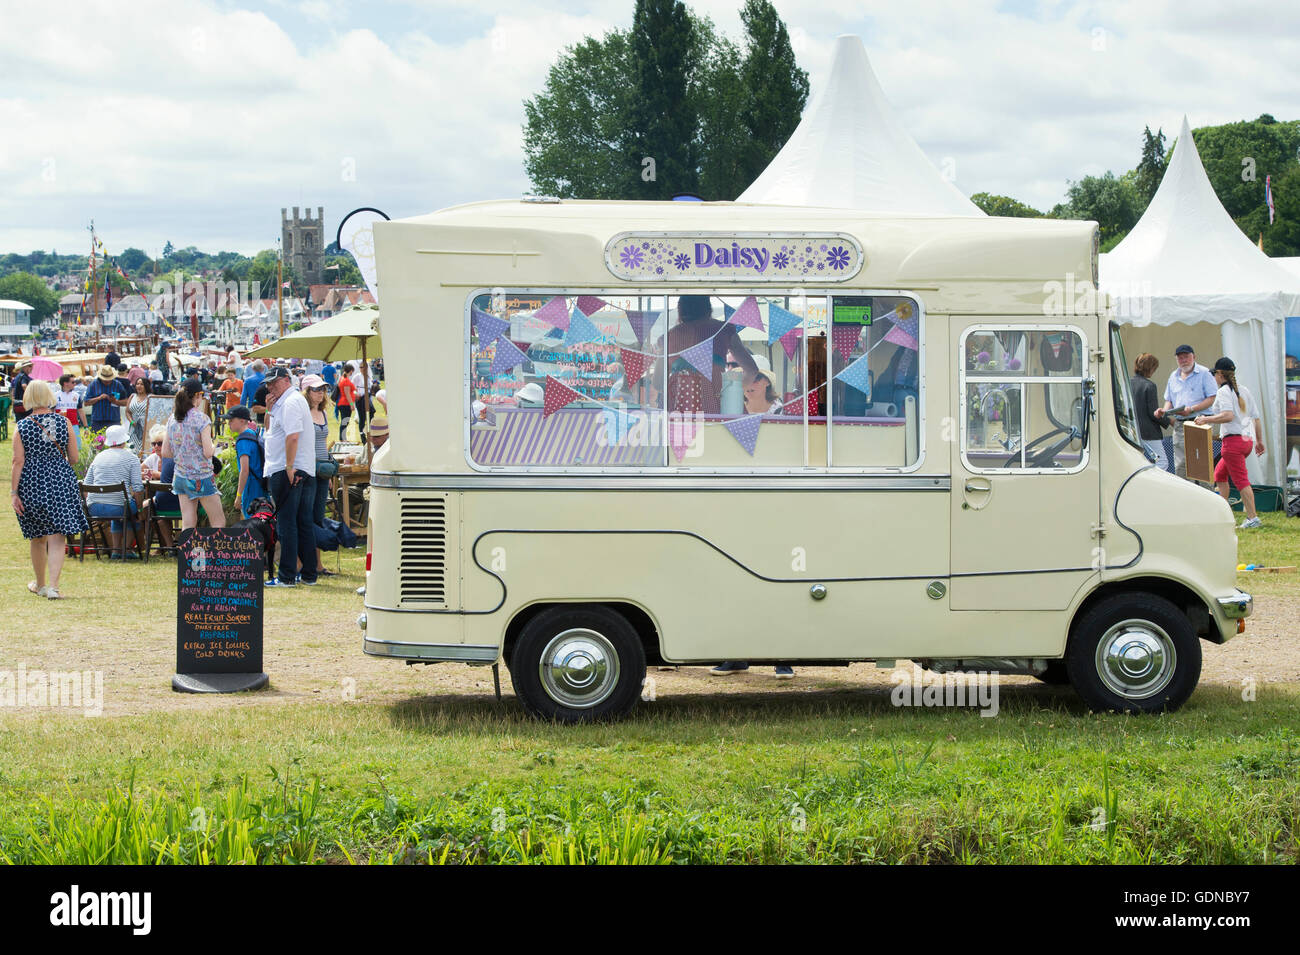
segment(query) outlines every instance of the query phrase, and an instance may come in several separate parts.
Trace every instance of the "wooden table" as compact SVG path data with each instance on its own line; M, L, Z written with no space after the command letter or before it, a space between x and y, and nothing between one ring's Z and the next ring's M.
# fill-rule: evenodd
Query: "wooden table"
M352 519L348 489L350 484L354 486L368 485L370 474L368 466L352 464L340 464L337 478L338 488L339 511L344 523L355 533L366 534L366 526L365 522L357 522Z

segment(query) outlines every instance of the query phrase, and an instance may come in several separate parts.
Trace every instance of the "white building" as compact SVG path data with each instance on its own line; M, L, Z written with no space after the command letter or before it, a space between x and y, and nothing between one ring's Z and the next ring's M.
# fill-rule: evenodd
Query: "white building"
M9 336L25 336L32 333L32 316L34 311L33 307L18 301L0 299L0 335Z

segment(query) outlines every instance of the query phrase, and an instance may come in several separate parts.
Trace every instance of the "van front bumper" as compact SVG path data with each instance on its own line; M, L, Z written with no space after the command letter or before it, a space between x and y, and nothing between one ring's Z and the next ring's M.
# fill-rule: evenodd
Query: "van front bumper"
M1252 595L1239 591L1234 596L1217 598L1221 614L1231 620L1243 619L1250 616L1253 611L1253 599Z

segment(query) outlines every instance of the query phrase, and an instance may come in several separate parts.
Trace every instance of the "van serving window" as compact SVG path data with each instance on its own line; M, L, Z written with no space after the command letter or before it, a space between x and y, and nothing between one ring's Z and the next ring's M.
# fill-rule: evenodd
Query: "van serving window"
M986 326L968 329L959 344L959 362L962 369L962 454L971 471L1078 471L1087 465L1084 362L1087 344L1080 330L1068 326Z
M916 300L895 295L779 295L742 289L679 294L499 289L472 294L468 303L468 459L478 468L583 470L744 469L786 470L834 467L868 470L899 470L916 464L919 456L921 315Z

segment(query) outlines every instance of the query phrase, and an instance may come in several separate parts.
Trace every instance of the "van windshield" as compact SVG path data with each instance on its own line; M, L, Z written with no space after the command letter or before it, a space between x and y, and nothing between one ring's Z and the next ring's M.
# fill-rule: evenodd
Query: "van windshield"
M1112 376L1115 410L1118 427L1122 435L1135 447L1142 448L1136 418L1135 405L1128 376L1128 366L1117 322L1110 322L1110 329L1112 360Z

